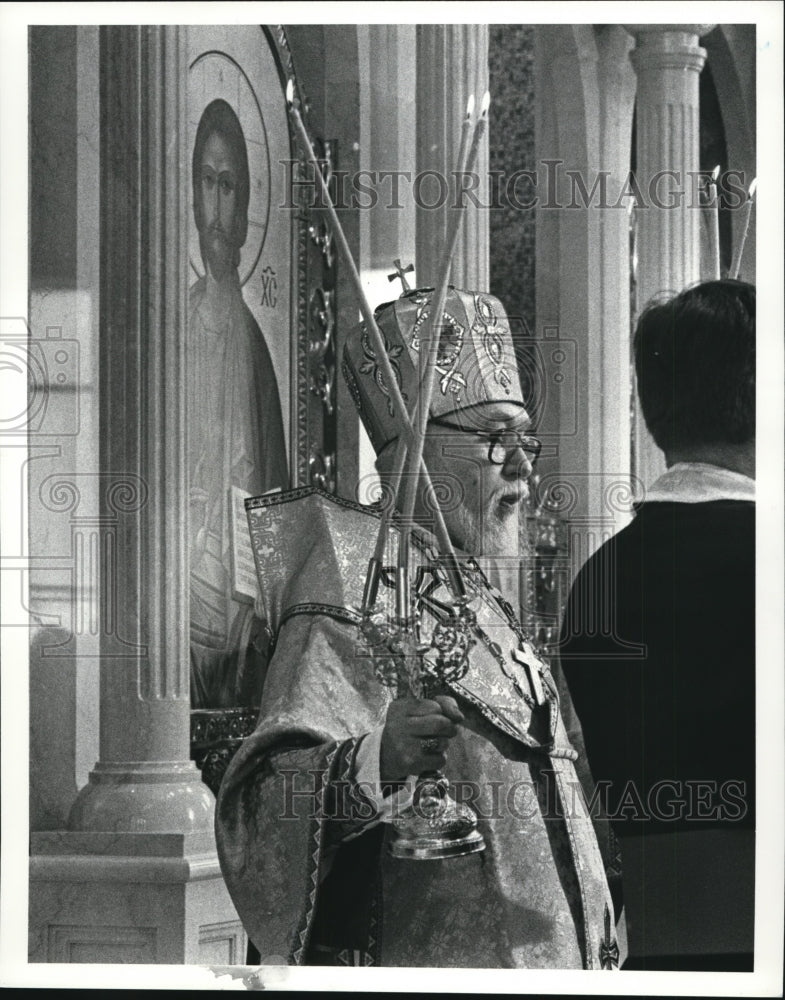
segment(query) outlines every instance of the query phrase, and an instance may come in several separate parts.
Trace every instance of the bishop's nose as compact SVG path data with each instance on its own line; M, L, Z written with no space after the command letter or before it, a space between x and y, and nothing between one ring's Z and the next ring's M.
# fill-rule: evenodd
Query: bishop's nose
M527 480L533 473L534 464L530 455L524 448L519 441L509 452L502 470L503 474L506 478Z

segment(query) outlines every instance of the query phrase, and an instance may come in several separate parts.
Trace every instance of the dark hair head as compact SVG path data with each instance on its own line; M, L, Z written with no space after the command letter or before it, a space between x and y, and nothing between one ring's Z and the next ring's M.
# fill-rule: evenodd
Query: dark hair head
M198 125L194 143L192 163L193 207L197 230L202 231L202 212L200 187L201 181L201 159L204 147L212 134L218 134L226 142L234 157L237 169L237 196L235 233L237 240L237 252L244 245L247 235L250 180L247 148L242 128L238 118L231 106L223 99L215 99L205 108Z
M755 437L755 286L739 281L724 279L695 285L667 301L649 305L639 319L634 337L634 352L638 391L645 422L656 443L666 454L675 448L718 443L744 444Z

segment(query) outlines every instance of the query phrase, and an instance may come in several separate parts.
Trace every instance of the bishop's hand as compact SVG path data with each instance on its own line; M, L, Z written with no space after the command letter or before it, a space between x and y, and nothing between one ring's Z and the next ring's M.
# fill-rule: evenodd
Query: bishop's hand
M438 695L431 699L417 699L410 697L393 700L389 706L381 741L380 766L380 776L383 783L405 780L408 775L442 769L445 765L449 742L457 735L458 725L464 718L454 698L446 695Z

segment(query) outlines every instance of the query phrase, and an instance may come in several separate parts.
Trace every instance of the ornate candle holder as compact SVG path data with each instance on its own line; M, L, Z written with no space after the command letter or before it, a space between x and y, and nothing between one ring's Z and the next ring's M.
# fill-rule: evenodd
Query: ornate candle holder
M370 650L376 675L383 685L396 688L397 696L409 694L419 699L432 697L448 682L461 679L469 668L469 651L476 641L472 633L477 618L466 599L451 603L448 614L435 624L429 642L420 642L420 616L415 610L407 620L389 617L375 605L364 610L360 630ZM449 781L441 771L428 771L418 776L411 804L394 818L392 825L395 833L390 849L393 856L413 860L434 860L468 855L486 849L483 838L477 827L477 818L471 807L455 801L451 794Z

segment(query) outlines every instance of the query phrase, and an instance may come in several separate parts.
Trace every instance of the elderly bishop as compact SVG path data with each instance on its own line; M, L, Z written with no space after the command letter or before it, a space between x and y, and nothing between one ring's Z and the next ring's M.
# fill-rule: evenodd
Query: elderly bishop
M488 582L473 556L517 554L520 509L539 450L521 388L508 321L500 302L490 295L450 289L446 298L423 452L431 483L417 481L411 575L418 628L426 643L451 605L450 577L433 531L435 504L439 504L472 612L467 670L419 699L381 683L361 627L366 566L379 532L380 510L308 487L246 502L262 591L276 639L256 730L238 751L223 781L217 809L217 835L223 871L235 904L262 963L423 967L609 969L619 965L620 947L602 853L575 768L578 754L568 738L558 686L507 602ZM347 339L343 372L377 454L379 475L389 486L402 425L396 397L412 411L419 394L422 339L433 292L407 289L400 298L375 312L400 393L391 393L368 331L363 326ZM473 810L485 849L420 861L390 850L396 816L412 804L410 776L441 769L448 774L455 798ZM399 524L392 519L377 599L394 621Z

